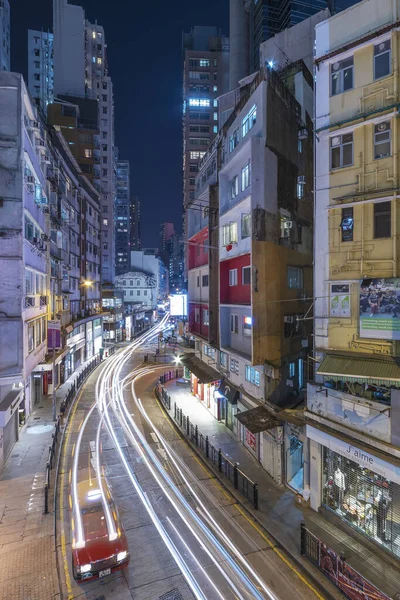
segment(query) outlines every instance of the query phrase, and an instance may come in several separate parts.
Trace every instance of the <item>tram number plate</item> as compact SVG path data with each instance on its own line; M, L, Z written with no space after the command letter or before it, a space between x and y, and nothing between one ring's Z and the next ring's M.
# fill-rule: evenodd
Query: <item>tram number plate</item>
M99 578L106 577L104 576L110 575L111 571L111 568L106 569L101 571L99 571Z

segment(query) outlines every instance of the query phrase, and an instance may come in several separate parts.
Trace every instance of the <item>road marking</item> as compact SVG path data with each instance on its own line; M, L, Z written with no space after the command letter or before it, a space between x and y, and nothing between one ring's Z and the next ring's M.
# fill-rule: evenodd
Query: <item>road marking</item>
M73 600L74 597L69 569L66 547L66 540L64 526L64 498L60 497L60 512L61 534L60 533L61 541L61 551L63 563L66 584L68 596L66 600ZM66 454L70 432L71 421L75 414L79 402L83 392L83 389L79 394L76 400L66 427L67 427L64 442L62 460L63 467L61 473L60 489L64 495L64 493ZM73 450L76 448L74 443Z
M319 600L324 600L324 598L318 591L305 577L288 559L281 550L279 550L271 540L267 536L258 524L244 512L240 504L237 503L237 499L231 494L225 490L213 472L204 465L186 439L182 434L179 429L174 427L169 417L167 417L167 421L174 432L178 431L180 437L190 448L194 452L193 457L195 460L206 474L213 479L216 486L231 503L233 500L233 505L254 529L255 529L268 545L293 573L312 591ZM157 397L154 391L153 392L154 397L163 414L165 411Z

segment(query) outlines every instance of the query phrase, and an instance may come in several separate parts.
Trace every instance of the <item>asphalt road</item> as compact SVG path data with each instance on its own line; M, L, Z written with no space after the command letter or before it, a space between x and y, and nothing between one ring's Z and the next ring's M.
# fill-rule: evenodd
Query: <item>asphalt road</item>
M172 426L153 395L154 382L160 370L149 365L146 370L138 368L143 356L143 347L130 354L128 350L111 358L88 380L72 414L66 437L59 490L61 495L59 556L66 598L155 600L208 599L225 600L234 599L308 600L316 597L306 582L294 574L289 561L283 561L273 550L260 529L200 461ZM100 435L101 447L100 460L109 483L128 539L131 560L128 568L103 579L79 585L73 580L71 570L71 484L75 454L77 467L77 480L88 479L89 468L94 475L96 436L101 413L104 417ZM95 408L85 424L85 419L97 398L101 412Z

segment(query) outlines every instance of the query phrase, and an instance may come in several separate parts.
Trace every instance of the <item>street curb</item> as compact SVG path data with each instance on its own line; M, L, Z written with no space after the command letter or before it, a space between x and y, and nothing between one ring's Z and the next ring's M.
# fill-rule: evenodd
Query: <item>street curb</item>
M164 412L183 441L193 450L200 459L203 465L207 467L215 476L221 484L237 501L241 506L256 522L268 535L274 543L276 547L283 551L295 564L298 569L312 581L318 591L328 600L338 600L337 596L334 596L330 590L324 587L317 575L307 568L307 563L301 561L299 557L286 548L259 518L250 504L245 502L227 483L221 476L214 466L204 460L204 456L194 444L183 435L179 427L166 409L161 401L158 401ZM338 597L346 598L337 587ZM154 396L158 399L155 392L156 386L154 388Z

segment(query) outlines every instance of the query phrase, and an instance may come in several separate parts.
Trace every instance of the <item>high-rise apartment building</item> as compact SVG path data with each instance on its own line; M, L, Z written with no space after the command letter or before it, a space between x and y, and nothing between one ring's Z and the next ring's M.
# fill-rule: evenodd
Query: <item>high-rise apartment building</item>
M135 196L130 198L130 245L131 251L140 250L142 249L141 236L140 209L140 202L139 197Z
M195 185L195 178L201 160L218 131L218 97L227 91L229 87L229 38L223 35L214 27L193 27L191 31L183 35L184 66L183 75L183 180L184 208L194 199Z
M10 71L10 6L8 0L2 0L0 3L0 70L6 71Z
M175 233L174 224L171 222L165 222L161 224L160 230L159 253L160 258L161 258L166 266L167 268L169 265L169 256L170 248L169 243L172 237Z
M112 81L108 75L105 37L103 28L86 20L83 8L70 4L65 0L54 0L53 28L54 32L54 91L56 95L85 97L98 100L98 108L101 146L100 150L100 189L102 197L102 234L101 245L102 279L105 284L112 283L115 273L115 231L114 222L115 186L114 112Z
M311 508L321 511L327 510L353 536L372 542L376 553L385 550L385 560L400 556L399 536L400 532L400 377L399 356L400 330L399 307L400 303L399 238L399 158L398 149L400 134L398 122L399 72L398 20L400 1L366 0L316 26L315 69L316 102L315 111L316 148L315 158L314 339L315 382L308 384L306 417L311 469L310 474ZM354 509L348 507L354 497Z
M116 275L129 272L130 264L130 170L129 161L117 160L116 190L115 223L116 262Z
M184 257L184 242L182 234L175 233L170 239L168 243L169 261L169 281L170 291L181 291L184 287L185 282Z
M53 102L54 98L54 67L53 44L53 34L49 32L28 30L28 86L31 96L45 113L47 109L47 105Z

